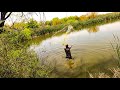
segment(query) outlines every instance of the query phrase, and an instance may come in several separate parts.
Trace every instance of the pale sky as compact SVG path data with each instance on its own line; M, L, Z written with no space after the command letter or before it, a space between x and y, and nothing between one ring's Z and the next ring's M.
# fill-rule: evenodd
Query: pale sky
M51 20L55 17L62 18L70 16L75 16L75 15L79 16L87 14L89 12L44 12L45 14L46 20ZM39 12L35 12L38 13L36 14L38 15L34 14L32 16L35 20L40 21L40 15L41 14L41 20L43 20L43 11L42 13L41 11L39 15ZM7 23L9 23L10 25L11 21L15 21L16 19L15 15L13 18L12 16L11 14L11 16L12 18L8 18L6 22ZM98 14L101 14L110 13L112 12L98 12ZM18 19L19 20L21 20L20 16ZM17 13L19 12L15 12L13 13ZM19 15L19 14L18 13L18 15Z

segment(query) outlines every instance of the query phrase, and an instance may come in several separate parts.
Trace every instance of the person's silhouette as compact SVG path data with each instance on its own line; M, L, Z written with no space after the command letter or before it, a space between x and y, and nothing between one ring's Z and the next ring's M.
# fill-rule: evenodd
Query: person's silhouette
M69 48L67 43L66 48L64 48L66 54L66 58L72 59L71 53L70 50L72 46L70 47Z

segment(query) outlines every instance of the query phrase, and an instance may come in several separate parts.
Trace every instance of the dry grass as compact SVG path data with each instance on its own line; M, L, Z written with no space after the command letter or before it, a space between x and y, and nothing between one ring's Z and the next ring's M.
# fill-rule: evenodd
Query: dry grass
M101 72L93 74L89 73L90 78L120 78L120 68L118 66L117 68L113 68L109 69L113 75L111 76L105 73L99 73Z

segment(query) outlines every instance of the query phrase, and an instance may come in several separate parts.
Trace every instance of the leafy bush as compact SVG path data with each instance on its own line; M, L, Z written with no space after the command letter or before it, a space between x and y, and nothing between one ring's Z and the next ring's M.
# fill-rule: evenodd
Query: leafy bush
M13 35L6 33L0 35L0 47L1 45L0 50L0 77L3 78L37 78L42 77L46 78L49 77L50 69L48 67L42 66L41 66L39 61L35 54L33 54L35 53L27 50L26 51L26 47L22 47L22 45L20 45L18 49L16 46L17 43L18 45L18 42L14 42L14 43L12 42L16 40L12 40L14 35L16 34L16 33ZM21 44L20 42L19 44Z
M27 24L27 28L38 28L39 26L36 20L30 19L30 20Z
M26 39L28 40L31 39L32 31L30 29L26 28L20 32L21 36L25 37L23 39L27 40Z

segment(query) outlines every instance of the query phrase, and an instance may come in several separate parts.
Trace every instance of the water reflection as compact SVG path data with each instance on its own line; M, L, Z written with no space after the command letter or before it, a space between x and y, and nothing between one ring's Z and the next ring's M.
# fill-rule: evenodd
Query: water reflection
M90 33L95 33L99 31L99 26L93 26L95 27L91 27L88 29L86 30Z
M120 27L120 22L117 22L119 23L105 25L98 27L98 26L90 28L87 30L83 30L75 32L71 32L71 33L66 35L66 33L61 35L60 34L57 36L52 37L52 35L50 36L42 36L38 38L33 40L33 44L35 45L31 45L31 48L35 47L34 48L35 52L40 56L38 57L44 57L48 56L48 59L57 58L64 60L66 60L62 57L65 57L64 49L65 45L64 47L65 44L72 45L73 45L73 49L72 47L71 52L73 56L73 57L78 58L82 55L84 56L85 55L89 57L93 57L97 54L99 56L108 52L105 52L110 50L110 44L108 43L111 39L113 33L120 32L119 28L117 27ZM95 32L96 32L96 34L92 33ZM114 26L114 31L113 29ZM93 34L88 34L91 33Z
M92 27L88 29L85 29L80 31L72 32L68 34L62 33L61 35L60 32L58 36L44 37L43 35L42 38L40 37L36 40L32 42L37 42L37 46L35 43L34 50L40 58L40 60L42 60L48 62L52 62L52 64L54 59L56 61L56 65L59 65L59 67L57 67L59 70L61 74L66 71L73 70L74 73L70 74L72 75L78 72L79 74L80 70L85 72L85 71L87 67L90 68L90 67L98 65L100 63L105 62L109 62L110 58L111 60L111 55L113 54L111 46L109 40L110 42L113 38L113 34L116 34L116 32L119 37L120 35L120 22L117 22L115 23L103 25L98 27L99 26ZM73 46L71 50L71 53L72 55L75 59L71 61L72 60L68 61L70 60L67 61L65 57L64 47L66 46L62 45L66 43L70 45L74 45ZM33 45L30 46L33 47ZM94 70L97 71L99 70ZM92 34L89 34L90 33Z
M67 60L65 63L65 65L67 68L72 69L74 66L75 62L72 60Z

